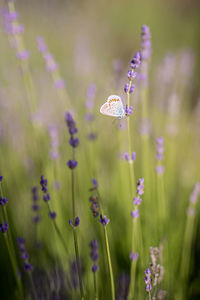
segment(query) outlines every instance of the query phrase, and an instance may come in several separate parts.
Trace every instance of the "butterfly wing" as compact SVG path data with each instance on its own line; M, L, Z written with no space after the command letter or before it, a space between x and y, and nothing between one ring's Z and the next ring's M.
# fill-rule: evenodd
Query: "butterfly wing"
M115 117L119 117L121 118L125 116L124 107L123 109L123 104L120 97L116 95L112 95L110 96L109 96L106 103L101 106L100 111L102 114Z

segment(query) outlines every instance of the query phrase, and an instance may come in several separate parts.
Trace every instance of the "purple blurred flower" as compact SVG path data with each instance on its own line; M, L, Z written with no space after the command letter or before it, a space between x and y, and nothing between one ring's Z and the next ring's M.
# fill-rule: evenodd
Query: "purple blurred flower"
M91 269L93 273L97 272L98 270L98 265L96 264L94 264Z
M140 210L136 209L132 211L131 214L132 217L135 218L139 217L139 211Z
M141 60L145 60L149 59L149 58L151 54L151 35L149 27L145 25L143 25L142 28L142 38L141 49L142 47L141 52Z
M137 260L139 256L139 254L137 253L130 252L130 253L129 257L131 261L133 261L131 260L137 261Z
M125 152L124 155L125 160L130 161L130 157L128 152Z
M150 292L150 291L152 288L151 284L152 280L151 277L152 273L150 269L151 268L147 268L144 272L146 276L144 277L144 281L146 285L146 291L149 292Z
M128 115L132 115L133 113L133 107L131 106L128 107L126 104L125 109L125 114Z
M66 85L65 81L62 79L57 79L54 83L55 90L56 89L63 89Z
M43 193L46 193L48 191L47 187L48 183L47 179L44 178L44 175L42 175L41 178L40 183L42 190Z
M127 82L124 87L124 92L127 93L129 92L129 84Z
M137 74L133 69L129 70L128 71L127 76L130 81L131 81L136 78Z
M3 219L3 224L0 224L0 232L4 233L8 231L8 223L4 220Z
M69 140L69 144L74 148L76 148L77 147L79 143L79 139L78 138L74 138L74 137L72 134Z
M92 201L91 208L92 212L94 217L96 218L99 214L99 213L98 197L96 196L91 196L89 200L91 203Z
M44 53L48 51L48 48L44 41L43 37L39 36L36 38L38 46L38 51L42 53Z
M135 161L136 159L136 152L132 152L132 160Z
M137 186L137 193L138 195L142 195L144 192L144 178L140 178L138 183Z
M69 160L67 163L68 167L73 170L75 167L76 169L76 167L78 164L79 163L75 160Z
M3 176L1 174L0 176L0 182L4 181L3 180Z
M92 240L90 244L91 250L90 255L91 259L94 263L94 265L92 267L92 272L94 272L95 273L98 269L98 265L96 263L99 258L98 247L98 242L97 240L93 240L93 242Z
M24 266L24 270L27 272L32 271L33 267L29 262L29 256L26 250L25 244L25 240L20 237L17 238L18 243L18 247L21 255L21 257L23 261Z
M96 179L95 178L91 178L93 179L91 180L95 190L96 189L98 188L98 183Z
M200 194L200 182L197 182L195 185L193 190L190 196L190 202L194 204L196 203L198 198Z
M141 204L142 200L140 197L134 197L133 201L134 205L139 206Z
M141 62L141 57L139 52L136 52L136 53L134 57L131 61L130 65L131 69L135 70L136 69L140 66Z
M8 199L4 197L2 198L0 195L0 205L3 206L7 204L8 203Z
M100 217L99 221L102 225L106 226L110 221L105 215L103 218L101 214Z
M74 224L70 218L69 221L70 226L74 228L74 227L78 227L80 223L80 220L78 216L76 216L74 222Z
M135 86L133 83L130 87L129 92L130 94L133 93Z
M49 211L49 216L51 219L55 219L56 217L56 212L53 212Z
M30 55L28 50L23 50L17 53L17 58L21 60L27 60L28 59Z
M165 170L165 167L161 165L158 165L155 169L157 174L163 174Z

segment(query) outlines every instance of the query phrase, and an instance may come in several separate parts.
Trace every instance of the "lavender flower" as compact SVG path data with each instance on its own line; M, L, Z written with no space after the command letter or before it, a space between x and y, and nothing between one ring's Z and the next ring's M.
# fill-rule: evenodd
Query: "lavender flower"
M138 183L137 186L137 193L138 195L142 195L144 192L144 178L140 178Z
M131 212L131 216L136 219L138 216L139 218L139 211L140 210L136 209Z
M91 180L93 185L93 190L97 190L98 186L98 183L96 179L95 178L91 178L93 179Z
M101 214L100 217L99 221L102 225L106 226L110 221L105 215L104 218Z
M68 129L70 136L69 144L74 148L78 147L79 141L78 139L74 137L74 133L75 135L78 131L77 127L76 129L76 124L70 112L68 112L65 114L65 118ZM76 140L76 142L73 141Z
M1 174L0 176L0 182L4 181L3 180L3 176Z
M131 163L134 161L135 161L136 157L136 152L132 152L131 155L131 159L129 153L128 152L124 152L123 155L124 156L121 158L125 158L125 160Z
M79 163L75 160L69 160L67 163L68 166L72 171L75 167L76 169L76 167L78 164Z
M69 219L69 223L72 228L78 227L80 223L80 220L78 216L76 216L74 222L74 224L71 219Z
M8 224L4 219L2 225L0 222L0 232L4 233L8 231Z
M144 277L144 281L146 285L146 291L149 292L151 291L152 287L151 283L152 281L151 277L152 273L150 269L151 268L147 268L144 273L145 273L146 276Z
M55 125L53 124L52 123L49 127L50 142L51 144L50 157L54 160L58 159L59 155L59 151L58 146L59 148L59 142L58 131Z
M91 203L92 201L91 208L91 212L92 210L93 215L95 218L99 215L99 211L98 198L97 196L91 196L89 200Z
M8 203L8 199L4 197L2 198L0 195L0 205L3 206L7 204Z
M132 261L137 261L137 260L139 256L139 254L135 252L136 253L131 252L130 253L129 257L131 261L134 260Z
M142 47L141 52L141 58L142 62L144 60L150 59L149 58L151 54L151 35L149 27L145 25L143 25L142 28L142 38L141 49Z
M27 272L29 272L33 270L33 266L30 264L29 260L29 256L26 250L25 244L25 240L20 237L17 238L18 246L22 260L23 261L24 269Z
M38 193L38 189L35 185L32 189L32 199L33 203L32 205L32 209L35 213L35 215L32 220L33 220L33 222L37 224L41 219L40 215L38 213L39 209L40 211L40 206L38 204L39 197Z
M140 217L139 216L139 209L137 207L141 204L142 200L140 196L144 193L144 178L140 178L137 185L137 190L136 192L137 194L135 198L134 196L133 203L135 207L135 209L131 212L131 216L134 218Z
M126 116L134 114L133 113L133 107L131 106L128 107L126 104L125 108L125 112Z
M97 240L93 240L93 242L92 240L90 244L91 250L90 255L91 259L94 263L92 267L92 269L91 267L93 273L97 272L98 268L97 262L99 258L98 247L98 242Z
M196 203L198 198L200 194L200 182L197 182L195 185L193 190L190 196L190 201L193 205L194 204Z
M156 170L157 174L163 174L164 172L164 166L161 165L161 162L164 158L164 154L163 156L164 150L164 139L165 138L161 137L157 139L157 151L156 158L159 163L157 167L156 166Z
M53 212L49 211L49 216L51 219L55 219L56 217L56 212Z
M136 53L131 61L130 66L132 70L135 70L140 66L141 62L141 56L139 52L136 52Z
M46 202L50 201L51 198L49 193L48 192L48 183L47 179L44 178L44 174L43 176L42 174L40 182L41 188L42 191L44 195L43 196L43 200ZM48 204L49 209L49 213L48 213L50 218L53 219L57 218L56 217L56 212L52 212L50 209L49 205Z

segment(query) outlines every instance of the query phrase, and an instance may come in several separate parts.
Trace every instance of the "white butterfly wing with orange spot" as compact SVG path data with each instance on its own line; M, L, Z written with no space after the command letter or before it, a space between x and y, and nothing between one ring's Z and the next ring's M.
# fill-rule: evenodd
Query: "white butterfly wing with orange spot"
M124 110L122 101L120 97L116 95L112 95L110 96L109 96L106 102L101 106L100 111L102 114L110 116L115 117L121 118L125 116L125 112Z

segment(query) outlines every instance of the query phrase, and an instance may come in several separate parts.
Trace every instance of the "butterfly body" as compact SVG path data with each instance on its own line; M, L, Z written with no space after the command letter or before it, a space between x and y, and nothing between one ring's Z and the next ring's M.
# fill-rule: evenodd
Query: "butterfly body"
M101 106L100 111L102 114L114 117L121 118L125 117L126 116L122 101L120 97L116 95L112 95L110 96L109 96L106 102Z

